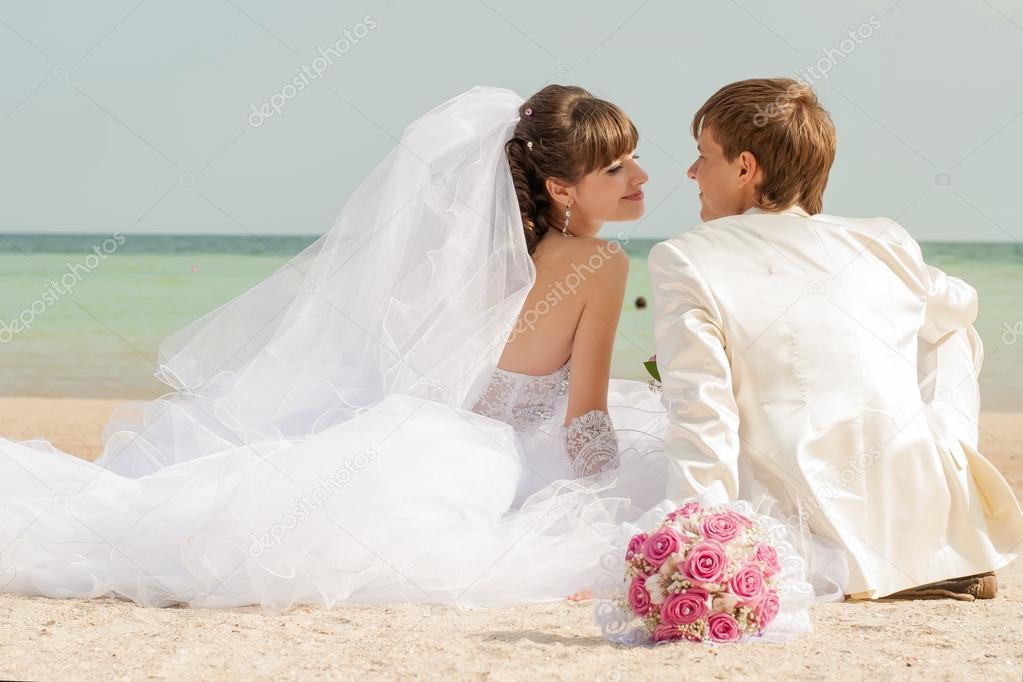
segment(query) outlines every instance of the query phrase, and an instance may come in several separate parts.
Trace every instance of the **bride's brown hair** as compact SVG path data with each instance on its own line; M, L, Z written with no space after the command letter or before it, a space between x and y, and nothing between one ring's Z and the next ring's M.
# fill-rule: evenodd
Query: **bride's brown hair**
M520 121L505 147L522 217L528 250L531 255L545 233L556 224L557 218L553 212L553 202L546 188L546 179L552 178L566 185L574 185L586 174L607 166L637 148L638 131L626 114L617 105L595 97L583 88L572 86L549 85L527 99L519 108Z

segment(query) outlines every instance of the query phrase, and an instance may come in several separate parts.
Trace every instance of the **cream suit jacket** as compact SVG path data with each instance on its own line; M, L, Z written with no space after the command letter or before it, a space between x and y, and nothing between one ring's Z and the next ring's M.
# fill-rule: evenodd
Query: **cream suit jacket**
M757 481L791 514L799 515L812 532L845 548L849 566L848 595L878 597L934 581L996 569L1014 559L1023 541L1023 512L1009 484L977 450L978 374L983 350L972 325L979 305L973 287L924 263L919 246L901 226L889 219L855 219L807 214L797 207L777 214L754 210L712 221L652 247L648 261L654 302L657 361L670 425L665 440L668 462L667 496L675 500L701 494L724 501L748 497Z

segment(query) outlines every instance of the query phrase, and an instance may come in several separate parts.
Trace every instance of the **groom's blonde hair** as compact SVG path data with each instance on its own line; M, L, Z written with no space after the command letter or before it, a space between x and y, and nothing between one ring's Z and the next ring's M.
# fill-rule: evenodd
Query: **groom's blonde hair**
M836 134L830 115L820 104L811 86L786 78L765 78L744 80L727 85L715 93L695 114L691 126L692 135L697 139L703 127L709 127L713 137L722 148L728 161L733 161L743 151L751 152L762 169L764 179L757 188L755 198L757 206L765 210L780 210L797 203L812 215L821 212L829 172L835 158Z

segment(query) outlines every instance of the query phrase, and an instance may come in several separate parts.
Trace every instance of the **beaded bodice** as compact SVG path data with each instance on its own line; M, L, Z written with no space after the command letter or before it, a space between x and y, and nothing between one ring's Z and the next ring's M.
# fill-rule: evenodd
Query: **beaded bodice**
M497 368L473 409L477 413L508 423L517 429L525 429L548 421L564 410L563 399L569 392L570 360L562 368L548 375L526 375ZM617 466L619 461L617 437L609 415L601 410L592 410L573 418L562 431L562 442L573 471L579 477L592 475Z
M544 422L554 417L560 399L568 393L569 383L570 360L558 370L548 375L529 375L505 370L497 368L473 409L473 411L510 424L515 427L528 427Z

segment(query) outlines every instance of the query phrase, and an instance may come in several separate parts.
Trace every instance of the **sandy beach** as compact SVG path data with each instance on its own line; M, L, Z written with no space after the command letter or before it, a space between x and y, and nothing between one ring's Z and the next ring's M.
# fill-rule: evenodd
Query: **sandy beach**
M144 608L118 600L56 600L0 594L0 679L39 680L146 679L306 679L317 676L339 679L577 679L619 681L691 676L707 679L960 679L1021 680L1023 668L1023 561L1017 561L999 573L1001 592L995 600L968 603L951 601L869 602L817 605L813 610L814 634L789 644L718 647L683 645L631 650L606 644L593 621L591 604L563 603L480 611L406 605L326 609L301 607L280 614L252 607L226 610ZM99 453L101 428L120 401L31 398L1 398L0 409L3 436L13 439L45 438L65 450L91 458ZM981 449L1021 493L1023 488L1023 415L990 412L982 417Z

